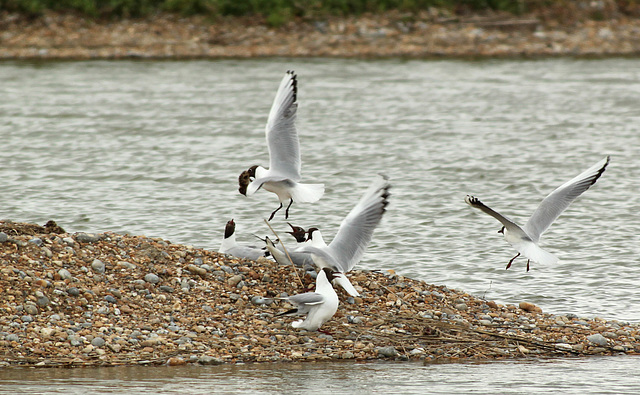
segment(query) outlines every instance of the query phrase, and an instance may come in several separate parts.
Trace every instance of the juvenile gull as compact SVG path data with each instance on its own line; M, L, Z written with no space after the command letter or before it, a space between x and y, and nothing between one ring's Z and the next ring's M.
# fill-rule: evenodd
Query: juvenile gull
M234 257L255 260L261 257L268 256L268 252L265 248L261 248L253 246L241 246L236 242L235 233L235 221L232 219L226 223L224 237L218 252L234 256Z
M320 199L324 192L324 184L306 184L298 183L301 179L301 162L299 141L295 125L297 110L297 75L292 71L287 71L281 82L274 101L270 111L266 127L266 138L270 157L269 170L257 164L242 172L239 177L239 193L249 197L262 187L266 190L277 195L280 202L279 207L274 210L269 217L269 221L273 218L276 212L282 208L284 204L288 204L285 213L285 219L288 218L290 208L294 201L306 203L313 203Z
M326 322L333 317L337 310L339 302L338 297L331 283L335 275L330 269L326 268L319 272L316 278L316 287L314 292L308 292L279 299L288 301L296 307L275 316L290 315L308 315L304 320L293 321L292 327L312 331L318 330Z
M537 246L541 236L565 209L580 195L596 182L605 170L610 160L609 156L603 159L588 169L559 187L545 197L525 225L521 227L511 220L490 208L475 197L467 195L464 200L471 206L479 209L500 221L504 225L498 232L503 234L505 239L519 253L509 261L506 267L507 270L516 258L522 254L527 258L527 271L529 271L529 262L532 261L543 264L554 264L558 262L558 258Z
M373 233L385 212L388 201L390 185L386 176L382 175L373 182L350 212L343 220L336 235L329 245L325 244L320 231L315 228L309 228L310 246L306 244L296 251L310 253L315 264L319 268L329 268L335 272L336 282L340 285L352 296L359 296L359 294L344 274L352 269L360 260L364 254L372 238Z

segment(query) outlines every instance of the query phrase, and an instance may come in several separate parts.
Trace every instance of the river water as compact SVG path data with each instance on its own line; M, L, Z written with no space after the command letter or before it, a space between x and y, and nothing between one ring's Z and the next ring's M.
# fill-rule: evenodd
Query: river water
M170 62L140 61L44 62L6 62L0 64L0 219L41 223L54 219L69 232L129 232L217 250L227 219L235 218L239 242L255 242L253 234L270 234L262 219L278 206L274 194L260 192L248 199L237 193L237 175L252 164L269 164L263 128L278 83L286 69L295 69L299 76L298 123L305 181L326 183L326 195L316 204L293 204L290 220L297 225L321 227L326 240L331 240L341 221L377 173L387 173L393 185L391 203L359 268L392 269L403 275L459 289L501 303L533 302L546 312L640 322L640 283L637 272L640 244L640 59L576 60L572 59L461 61L289 59ZM614 375L623 364L638 364L633 357L601 360L420 366L412 364L313 365L310 369L321 376L338 377L364 392L375 388L410 392L425 384L437 392L487 392L492 382L507 384L524 371L546 376L549 370L583 373L547 388L565 389L564 384L591 380L594 372ZM612 161L599 181L570 206L542 238L541 245L562 260L552 267L533 264L529 273L520 259L507 271L504 266L516 252L501 238L499 222L463 203L469 193L523 225L544 196L608 154ZM287 367L220 368L224 378L242 383L248 371L260 371L259 378L251 376L251 388L267 391L274 378L287 390L298 384ZM145 369L165 376L159 381L179 392L186 385L213 386L218 369ZM20 374L58 383L72 391L77 386L62 373L27 371ZM67 375L109 380L120 380L116 370L71 370ZM122 387L134 386L136 392L152 388L142 372L136 380L122 380ZM281 213L271 222L278 231L287 229ZM347 376L346 366L362 375ZM306 366L293 370L307 376ZM476 388L467 380L471 370ZM327 392L338 387L326 382ZM632 384L627 376L620 383ZM227 392L244 388L239 384Z

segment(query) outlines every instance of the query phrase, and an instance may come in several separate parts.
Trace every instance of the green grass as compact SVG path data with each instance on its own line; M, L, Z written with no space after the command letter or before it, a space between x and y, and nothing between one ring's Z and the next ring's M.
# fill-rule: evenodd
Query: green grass
M210 17L229 16L259 16L272 26L280 26L298 17L315 18L331 15L346 16L367 13L377 13L393 10L404 12L414 12L434 7L446 9L454 13L483 10L497 10L518 14L547 7L576 6L577 0L0 0L0 11L10 11L36 16L47 10L63 12L74 12L88 16L105 18L140 17L162 12L169 12L184 15L202 15ZM616 0L620 10L628 7L637 8L639 0Z

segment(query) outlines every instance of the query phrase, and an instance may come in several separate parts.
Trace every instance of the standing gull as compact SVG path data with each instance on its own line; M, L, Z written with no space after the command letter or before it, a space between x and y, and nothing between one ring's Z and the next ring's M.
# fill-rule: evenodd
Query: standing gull
M265 249L252 246L241 246L236 242L235 233L235 221L232 219L226 223L224 237L218 252L231 255L237 258L256 260L261 257L267 256L269 253Z
M339 302L338 297L330 281L334 278L334 273L330 270L326 268L318 273L316 280L316 287L314 292L308 292L279 299L288 301L296 307L285 312L276 315L276 316L287 315L307 315L306 320L300 320L292 322L292 327L313 331L317 330L326 322L333 317L337 310Z
M242 172L239 177L239 193L249 197L262 187L269 192L276 193L281 204L270 214L269 221L273 218L276 212L286 204L285 219L288 218L290 208L294 201L306 203L313 203L320 199L324 192L324 184L305 184L299 183L301 176L301 162L299 141L295 125L297 110L297 75L292 71L287 71L281 82L274 101L270 111L266 127L266 138L270 157L269 170L257 164Z
M302 247L296 251L310 253L316 266L320 268L329 268L335 272L336 281L352 296L359 296L359 294L344 274L352 269L360 260L364 254L372 238L373 233L385 212L388 201L390 185L386 176L382 176L376 179L365 192L359 201L343 220L336 235L328 246L324 243L320 231L314 228L309 229L311 244Z
M580 195L596 182L605 170L610 160L609 156L603 159L585 171L556 189L545 197L525 225L521 227L511 220L490 208L475 197L467 195L464 200L470 205L497 219L503 226L498 232L503 234L505 239L519 253L509 261L506 267L507 270L516 258L522 254L527 258L527 271L529 271L529 262L532 261L543 264L554 264L558 262L558 258L538 246L540 237L566 208Z

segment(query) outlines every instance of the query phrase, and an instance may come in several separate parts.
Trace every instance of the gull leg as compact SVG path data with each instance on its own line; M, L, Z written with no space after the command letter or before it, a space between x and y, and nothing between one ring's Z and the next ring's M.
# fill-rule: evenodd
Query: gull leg
M293 202L293 200L294 199L290 198L290 202L285 211L285 219L288 219L289 212L289 208L290 208Z
M528 258L526 271L529 272L530 267L529 263L530 265L530 261Z
M281 202L279 206L279 207L272 212L268 220L269 221L271 221L273 218L276 212L280 210L283 206Z
M319 329L317 329L318 332L328 335L332 336L333 334L331 332Z
M512 263L520 254L519 252L518 254L511 259L508 263L508 265L507 265L505 270L510 268Z

